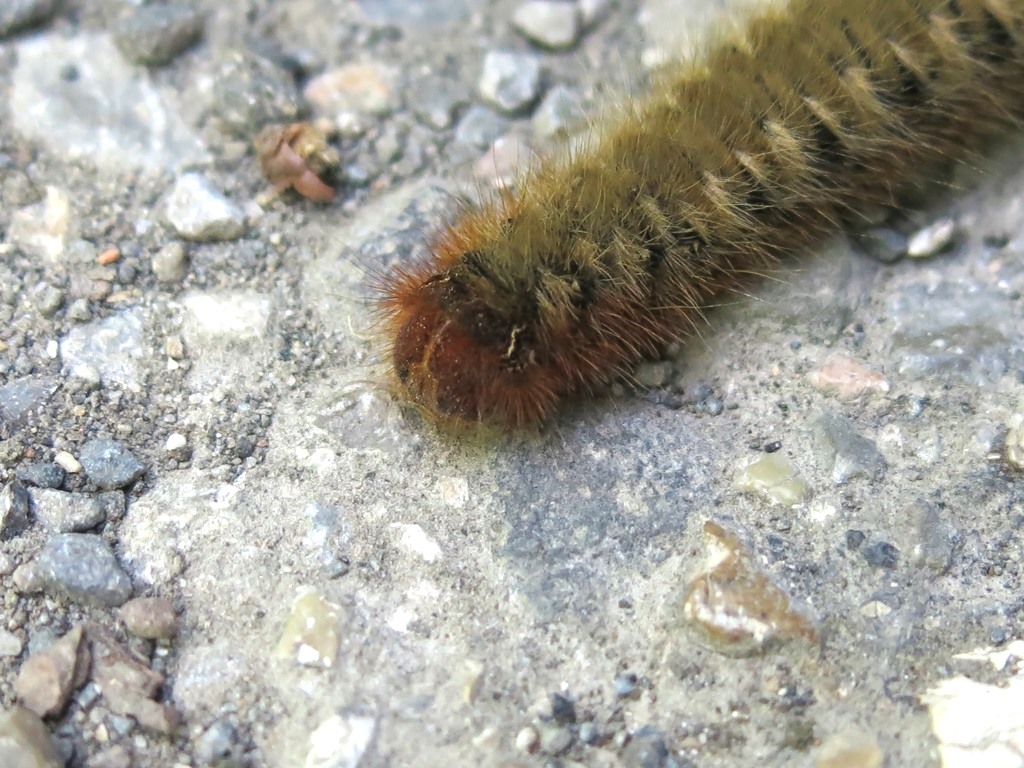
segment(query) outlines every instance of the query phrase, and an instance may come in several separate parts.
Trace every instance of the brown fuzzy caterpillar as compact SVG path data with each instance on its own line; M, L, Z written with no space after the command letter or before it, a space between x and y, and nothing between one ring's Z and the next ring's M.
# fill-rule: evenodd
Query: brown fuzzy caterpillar
M692 332L702 320L702 307L776 265L781 257L815 244L864 207L891 204L1024 117L1024 0L791 0L788 6L755 16L741 32L724 39L698 64L682 65L627 117L573 159L537 168L518 192L459 219L436 238L430 259L390 276L382 303L392 338L393 365L402 392L434 418L445 421L494 422L512 427L537 424L551 416L562 399L603 385Z

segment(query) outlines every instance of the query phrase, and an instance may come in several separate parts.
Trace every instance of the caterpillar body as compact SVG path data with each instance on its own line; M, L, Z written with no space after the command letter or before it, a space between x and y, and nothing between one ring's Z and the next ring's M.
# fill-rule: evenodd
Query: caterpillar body
M493 422L513 428L545 422L565 398L594 390L695 332L709 303L775 267L781 258L817 243L868 206L893 205L953 162L964 160L1024 116L1024 0L793 0L752 17L743 29L721 38L700 61L679 65L641 103L574 156L536 168L516 191L463 215L436 235L426 261L398 269L386 279L381 304L389 333L394 371L400 391L438 421Z

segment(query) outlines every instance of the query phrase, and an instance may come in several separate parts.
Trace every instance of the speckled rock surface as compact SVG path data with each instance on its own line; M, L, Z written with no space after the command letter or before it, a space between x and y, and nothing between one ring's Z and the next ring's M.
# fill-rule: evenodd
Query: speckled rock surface
M541 434L444 438L389 394L384 352L368 306L375 274L423 255L428 234L518 157L542 153L588 111L647 81L647 68L688 47L729 8L755 1L650 0L255 2L190 3L203 34L157 69L125 61L125 8L105 3L39 4L32 33L0 27L0 185L0 702L1 748L43 766L167 766L645 766L720 768L862 765L932 768L954 754L985 768L988 750L1020 739L1023 619L1024 169L1013 146L951 197L893 223L888 235L838 237L792 270L713 312L702 336L592 401L573 404ZM270 191L249 145L261 126L307 118L328 133L341 162L336 197L328 205ZM29 659L81 625L99 662L90 681L60 692L61 713L42 721L19 709L15 681ZM535 26L538 6L571 5L572 50L552 53ZM741 570L703 548L707 523L743 553ZM497 51L525 57L537 71L484 77ZM726 654L731 630L779 642L747 643L753 655ZM688 605L711 605L715 632L695 632ZM528 5L533 33L515 18Z

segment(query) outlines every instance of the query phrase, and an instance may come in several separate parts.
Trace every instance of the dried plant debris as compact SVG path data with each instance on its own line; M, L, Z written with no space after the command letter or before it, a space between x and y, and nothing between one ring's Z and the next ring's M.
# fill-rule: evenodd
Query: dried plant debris
M269 125L259 132L253 143L262 172L279 193L291 187L301 195L316 202L329 202L334 198L335 190L331 185L339 165L338 152L328 144L325 134L311 123L299 122L295 123Z
M789 596L759 568L752 554L735 535L716 522L708 521L704 524L704 537L707 556L707 567L693 579L688 588L683 604L683 615L686 621L711 648L727 655L744 656L761 653L777 643L800 636L815 643L818 634L812 621L792 605Z

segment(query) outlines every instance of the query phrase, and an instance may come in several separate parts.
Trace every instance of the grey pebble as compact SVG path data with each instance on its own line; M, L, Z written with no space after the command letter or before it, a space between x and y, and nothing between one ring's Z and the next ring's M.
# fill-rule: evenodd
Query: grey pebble
M6 485L0 493L0 538L7 539L17 535L29 527L30 501L28 492L20 482L15 481Z
M142 314L139 310L133 309L83 325L73 327L60 342L60 354L65 370L72 371L82 365L90 366L98 371L104 383L119 385L136 392L141 390L142 365L141 360L146 354L144 343Z
M57 384L53 379L30 377L26 376L8 382L0 387L0 419L4 420L16 425L21 423L30 413L45 403L57 388Z
M941 515L939 506L924 499L919 499L904 510L903 515L904 519L915 521L916 527L917 541L911 553L911 558L914 564L939 574L947 572L952 564L955 551L962 542L962 535L952 524Z
M539 749L546 754L554 756L561 755L570 749L575 739L572 729L551 723L546 723L538 725L539 741Z
M552 50L564 50L572 47L579 39L582 21L580 11L576 3L562 0L527 0L514 10L512 20L513 26L530 41L542 47Z
M0 765L13 768L64 768L66 760L56 744L47 727L39 716L23 707L17 706L0 713Z
M145 468L129 450L117 441L106 439L93 439L82 445L78 457L88 478L102 489L116 489L125 487L136 481L144 473Z
M152 268L154 274L160 282L181 282L187 274L189 252L187 245L181 242L172 242L162 246L152 258Z
M52 489L36 488L29 491L35 517L48 528L59 533L80 532L88 531L105 521L105 510L95 495L72 493Z
M24 29L44 23L55 14L60 5L60 0L4 0L0 5L0 37L4 37Z
M881 479L887 468L887 464L874 442L857 433L849 420L838 414L830 412L819 415L811 425L821 459L831 470L833 481L838 485L857 477L864 477L874 480Z
M218 69L213 75L213 87L210 106L222 123L238 137L248 140L261 126L274 122L289 122L299 115L299 94L292 75L269 60L248 52L236 50L228 53Z
M36 307L41 315L45 317L49 317L56 313L59 308L63 305L65 298L64 292L57 288L47 284L43 284L33 293L32 302Z
M919 259L929 258L953 246L958 233L956 222L948 218L943 218L920 230L909 238L906 253L910 258Z
M119 616L129 631L137 637L148 639L172 639L178 632L178 620L172 604L166 597L139 597L128 601L119 610Z
M203 33L204 17L198 11L183 5L153 3L136 7L115 23L113 30L114 41L121 53L131 62L151 66L157 66L167 64L197 41Z
M120 606L130 598L132 593L131 580L121 567L107 543L96 534L68 533L53 536L30 562L18 568L13 575L14 582L23 592L42 591L52 594L63 595L74 601L112 607Z
M482 149L489 146L507 131L508 121L488 107L473 104L464 114L455 127L454 138L458 143Z
M865 559L870 566L891 570L897 567L899 559L899 550L891 543L882 541L873 543L865 547L862 552Z
M857 550L862 545L866 538L866 535L860 530L851 529L846 532L845 537L846 547L851 550Z
M199 173L186 173L179 177L167 200L166 207L167 220L178 234L188 240L200 242L233 240L242 236L246 230L245 216L242 210L217 190Z
M82 323L89 322L92 318L92 312L88 300L84 298L80 298L73 301L69 307L67 313L67 317L71 320L77 323Z
M579 740L585 744L593 744L599 741L601 735L597 725L593 722L585 722L579 726L578 732Z
M555 722L562 724L571 724L576 722L577 716L574 702L569 698L559 693L553 693L551 696L551 715Z
M533 54L508 51L490 51L485 57L479 84L479 91L483 99L505 113L512 114L523 112L535 102L538 96L540 85L540 63L537 57Z
M632 673L624 673L616 677L613 682L613 687L615 694L618 698L629 698L635 695L638 690L637 683L637 676Z
M195 756L201 765L217 765L232 757L238 742L238 735L236 730L230 722L222 719L216 721L207 728L195 741Z
M532 122L534 137L543 140L565 136L585 125L586 117L582 99L578 93L562 84L553 86L544 97L535 112Z
M657 729L650 726L644 726L635 733L622 751L621 756L621 763L624 768L659 768L666 766L670 755L663 736Z

